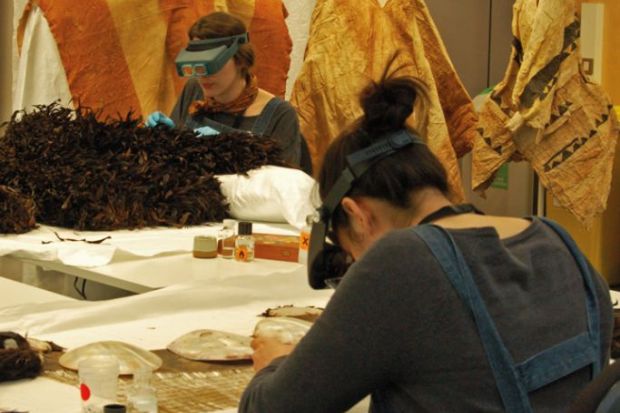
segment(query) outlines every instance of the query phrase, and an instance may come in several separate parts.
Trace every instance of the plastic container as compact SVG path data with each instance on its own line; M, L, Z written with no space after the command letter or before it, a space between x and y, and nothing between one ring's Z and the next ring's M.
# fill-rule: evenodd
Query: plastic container
M129 413L158 413L158 406L155 388L151 385L152 371L151 369L144 367L138 370L134 373L132 386L128 390L128 395Z
M212 236L195 236L193 244L193 256L196 258L216 258L218 253L218 243L216 238Z
M79 361L78 366L78 373L80 385L80 391L82 402L82 413L102 413L104 405L114 404L117 398L118 378L120 367L117 357L106 355L89 356Z

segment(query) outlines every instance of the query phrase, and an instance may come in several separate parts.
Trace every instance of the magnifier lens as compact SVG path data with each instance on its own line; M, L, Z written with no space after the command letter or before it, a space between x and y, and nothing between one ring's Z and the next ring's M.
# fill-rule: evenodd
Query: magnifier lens
M194 66L194 74L197 76L206 76L207 74L207 70L205 65L201 64Z
M337 277L325 279L324 282L328 287L332 289L336 289L340 282L342 281L343 277L341 276L342 277Z

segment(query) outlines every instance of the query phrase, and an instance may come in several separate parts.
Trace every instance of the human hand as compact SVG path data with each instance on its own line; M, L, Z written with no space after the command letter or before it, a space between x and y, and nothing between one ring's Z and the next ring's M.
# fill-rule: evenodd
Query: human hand
M255 337L251 342L251 346L254 350L252 357L254 370L258 372L271 363L271 361L278 357L285 356L291 353L295 347L295 344L284 344L275 337Z
M146 118L145 125L148 127L154 127L159 124L165 125L171 128L175 127L174 121L161 112L159 110L148 115L147 120Z
M206 136L210 136L217 135L221 132L211 127L208 126L204 126L193 130L199 137Z

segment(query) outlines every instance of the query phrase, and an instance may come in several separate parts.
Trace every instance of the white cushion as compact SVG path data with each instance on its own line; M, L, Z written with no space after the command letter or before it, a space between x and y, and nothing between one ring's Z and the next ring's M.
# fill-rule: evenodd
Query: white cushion
M305 225L306 217L313 212L317 206L316 183L314 179L300 170L275 166L266 166L249 171L247 176L234 174L230 175L217 175L216 177L221 183L221 191L227 199L232 217L241 220L287 223L300 229Z

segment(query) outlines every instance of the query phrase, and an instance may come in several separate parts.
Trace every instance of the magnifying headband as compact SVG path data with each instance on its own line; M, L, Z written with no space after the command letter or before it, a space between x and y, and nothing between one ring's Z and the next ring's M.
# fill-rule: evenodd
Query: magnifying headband
M178 75L182 77L205 76L214 74L218 72L238 50L240 45L245 44L249 42L249 33L219 38L195 40L190 41L187 47L179 52L175 61Z
M413 144L424 144L421 138L403 129L393 133L375 144L355 152L346 157L346 166L325 198L322 204L317 210L313 218L308 255L308 279L310 286L314 289L323 289L329 287L333 287L344 274L349 265L346 252L336 245L327 241L328 232L332 230L331 225L332 216L342 200L352 188L356 180L360 178L373 164Z

